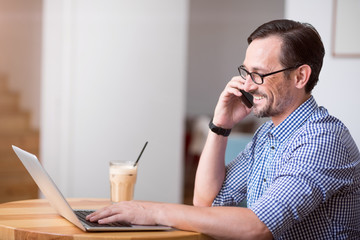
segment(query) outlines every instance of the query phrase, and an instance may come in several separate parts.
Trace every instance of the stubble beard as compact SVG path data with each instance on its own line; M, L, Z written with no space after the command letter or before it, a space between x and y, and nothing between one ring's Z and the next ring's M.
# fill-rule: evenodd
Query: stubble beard
M291 96L286 96L288 95L283 96L281 100L276 103L276 106L274 103L274 99L273 97L269 98L267 95L263 95L264 99L266 102L265 106L261 107L254 104L253 111L253 113L256 117L261 118L273 117L282 114L285 110L291 103Z
M264 96L264 100L266 100L266 105L262 107L261 107L256 104L254 104L253 111L253 113L256 117L261 118L265 118L270 116L271 112L271 103L273 102L268 100L270 99L266 96Z

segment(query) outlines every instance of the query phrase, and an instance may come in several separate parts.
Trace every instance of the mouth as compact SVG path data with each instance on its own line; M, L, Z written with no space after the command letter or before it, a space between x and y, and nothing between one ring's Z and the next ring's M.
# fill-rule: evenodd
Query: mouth
M265 96L259 96L253 95L253 98L254 102L260 102L261 100L265 99Z

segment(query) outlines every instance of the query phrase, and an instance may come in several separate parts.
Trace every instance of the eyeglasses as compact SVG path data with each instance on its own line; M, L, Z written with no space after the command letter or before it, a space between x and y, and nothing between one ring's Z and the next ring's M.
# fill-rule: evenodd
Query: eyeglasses
M249 74L251 78L254 83L259 85L263 84L264 80L263 78L271 75L279 73L284 71L298 68L298 67L302 65L293 66L295 67L290 67L280 70L266 74L260 74L256 72L250 72L247 70L245 68L242 64L238 69L239 72L241 77L245 80Z

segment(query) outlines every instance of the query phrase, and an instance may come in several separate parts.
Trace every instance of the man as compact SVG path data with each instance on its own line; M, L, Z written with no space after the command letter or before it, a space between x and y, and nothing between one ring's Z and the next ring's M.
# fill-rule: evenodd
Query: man
M186 230L198 231L220 239L358 239L360 235L360 153L347 128L337 119L328 114L326 109L317 105L311 93L318 80L324 54L324 48L318 33L311 25L287 20L277 20L262 25L252 33L248 39L249 44L244 62L239 68L240 76L233 77L221 94L216 107L207 140L197 170L194 194L194 206L143 202L125 202L102 209L87 218L102 223L117 221L127 221L139 224L160 224ZM257 117L270 117L271 119L257 130L252 140L247 146L228 166L224 167L224 158L228 134L233 126L247 116L252 111ZM254 99L253 108L248 108L241 100L242 93L238 90L243 90L252 94ZM248 208L236 207L244 198L248 199Z

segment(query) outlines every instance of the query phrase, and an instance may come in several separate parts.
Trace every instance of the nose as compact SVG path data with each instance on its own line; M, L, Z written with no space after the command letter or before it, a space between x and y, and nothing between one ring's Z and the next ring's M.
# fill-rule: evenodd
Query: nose
M244 89L246 92L250 92L250 93L254 91L257 87L257 84L254 83L250 75L248 75L245 81L244 85Z

